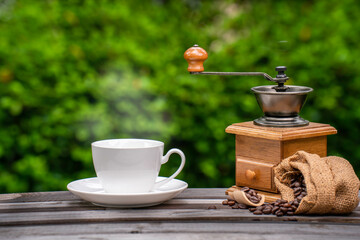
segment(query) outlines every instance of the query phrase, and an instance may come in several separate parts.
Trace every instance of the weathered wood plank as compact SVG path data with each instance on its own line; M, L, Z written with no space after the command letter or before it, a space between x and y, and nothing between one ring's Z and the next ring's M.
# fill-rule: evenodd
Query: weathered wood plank
M278 217L271 215L254 215L247 210L233 209L218 209L214 210L200 209L122 209L120 210L113 209L109 210L68 211L40 212L0 213L0 226L24 225L45 224L57 224L80 223L91 223L133 221L226 221L247 222L258 221L271 222L296 221L300 222L327 223L347 223L360 224L360 212L355 212L346 216L308 216Z
M80 200L80 198L74 195L68 191L54 191L52 192L40 192L18 193L4 194L0 194L0 203L6 203L27 202L38 202L61 201L67 201ZM225 199L228 197L224 194L227 188L189 188L184 191L175 197L175 199ZM360 197L360 191L359 193L359 199Z
M77 239L122 239L122 237L129 239L135 238L148 239L184 239L225 239L249 239L253 240L260 239L345 239L359 239L359 225L319 224L300 224L284 223L280 224L276 223L246 223L224 222L166 222L162 223L156 222L134 222L130 223L126 222L124 223L91 224L74 224L54 225L28 226L0 227L0 239L62 239L66 238Z
M319 240L337 240L341 239L340 236L332 236L310 235L304 235L304 234L293 236L290 234L284 234L280 233L273 235L265 235L263 236L251 234L227 233L203 233L199 234L189 233L166 233L140 234L118 234L108 233L100 236L96 235L71 236L71 239L78 240L90 239L103 240L114 240L123 239L132 240L132 239L136 240L140 239L145 240L167 240L171 239L174 240L195 239L218 240L218 239L235 240L241 239L248 240L282 240L286 239L301 240L307 239L308 240L314 239ZM42 237L24 235L16 239L25 240L36 240L49 239L49 236ZM62 236L51 236L51 240L62 240L65 238ZM345 238L351 240L356 240L360 239L356 236L355 236Z
M38 202L61 201L66 201L79 200L80 198L74 195L68 191L54 191L52 192L40 192L18 193L4 194L0 194L0 203L5 203L26 202ZM189 188L184 191L174 198L184 199L182 198L203 199L213 199L226 198L225 194L226 188L210 188L212 189L204 188Z
M0 203L0 213L23 212L51 211L75 211L94 210L98 209L103 210L108 208L94 205L92 203L81 200L75 200L73 201L61 201L39 202L29 202L7 203ZM146 208L149 209L208 209L209 206L215 206L218 208L228 208L228 206L223 206L222 203L223 199L172 199L159 205Z

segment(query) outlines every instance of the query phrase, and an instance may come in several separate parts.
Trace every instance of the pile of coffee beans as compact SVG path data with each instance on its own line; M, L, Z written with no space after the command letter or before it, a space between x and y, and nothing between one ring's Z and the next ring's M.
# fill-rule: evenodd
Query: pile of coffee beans
M272 203L264 203L263 205L256 207L250 207L242 203L238 203L234 200L225 200L221 203L224 205L228 205L234 209L249 209L249 211L256 215L268 214L272 214L278 216L278 217L283 216L293 216L299 205L302 199L307 195L307 191L304 178L302 174L298 174L291 179L290 188L292 188L294 192L295 199L289 202L283 199L279 199ZM255 190L251 189L248 187L244 187L240 190L245 192L248 199L255 204L260 202L261 196L257 194Z
M260 202L261 198L261 196L257 194L257 192L255 190L251 189L248 187L244 187L240 190L243 191L244 191L247 198L252 202L256 204Z
M299 204L297 201L292 201L288 202L287 200L280 199L272 203L265 203L262 205L255 208L249 208L249 211L256 215L268 214L272 214L280 217L281 216L287 215L289 216L293 216Z
M238 203L234 200L224 200L222 203L223 205L227 205L231 207L233 209L248 209L248 206L244 204L240 203Z
M291 188L292 188L294 192L295 200L299 202L307 195L307 191L304 178L302 174L298 174L298 175L291 179L290 189Z

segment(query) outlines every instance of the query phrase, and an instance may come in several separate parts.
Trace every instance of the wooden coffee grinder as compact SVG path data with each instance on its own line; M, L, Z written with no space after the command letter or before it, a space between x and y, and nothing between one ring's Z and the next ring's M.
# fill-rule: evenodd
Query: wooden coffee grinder
M196 44L184 53L184 57L188 62L188 70L191 74L202 75L252 76L263 76L265 79L276 83L277 85L256 86L251 89L255 95L256 99L264 114L264 116L249 122L236 123L227 127L225 131L228 133L235 134L236 170L235 177L236 181L236 185L228 189L226 193L245 186L253 188L264 194L268 203L281 197L276 188L274 181L273 167L286 158L301 150L311 153L317 154L321 157L327 156L327 135L336 134L337 130L333 127L327 124L315 123L305 120L298 115L306 99L308 93L312 92L313 88L301 86L284 85L289 78L285 73L286 67L280 66L275 68L278 73L274 79L269 74L261 72L204 72L203 62L207 59L208 55L206 51Z

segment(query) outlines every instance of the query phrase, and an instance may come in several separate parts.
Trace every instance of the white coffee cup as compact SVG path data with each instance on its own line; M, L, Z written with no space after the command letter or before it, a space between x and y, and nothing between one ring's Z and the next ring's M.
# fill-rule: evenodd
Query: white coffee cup
M156 189L175 178L181 171L185 164L185 155L180 149L171 149L163 157L164 143L156 140L136 139L111 139L98 141L92 143L92 151L93 161L96 173L105 191L109 193L145 193ZM160 169L161 165L167 162L171 154L178 153L181 158L181 162L180 166L174 174L163 180L156 182Z

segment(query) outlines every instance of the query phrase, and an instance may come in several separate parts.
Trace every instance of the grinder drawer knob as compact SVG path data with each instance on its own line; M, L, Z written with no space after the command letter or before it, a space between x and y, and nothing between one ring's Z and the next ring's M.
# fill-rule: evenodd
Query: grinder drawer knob
M256 176L255 172L251 170L250 171L249 169L245 171L245 175L246 179L250 180L254 180Z
M195 44L194 46L186 50L184 54L184 57L188 63L188 71L191 72L200 72L204 71L203 63L208 57L208 55L206 51L202 48Z

